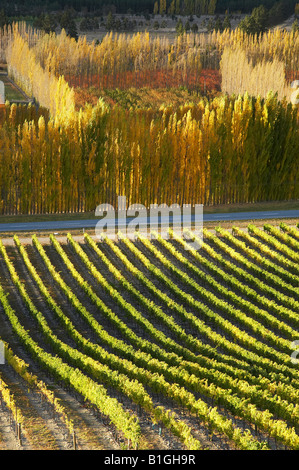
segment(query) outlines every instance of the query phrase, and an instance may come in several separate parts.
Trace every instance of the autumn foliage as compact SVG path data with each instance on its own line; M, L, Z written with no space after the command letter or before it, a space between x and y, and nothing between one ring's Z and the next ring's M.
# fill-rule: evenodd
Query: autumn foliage
M176 41L172 46L166 41L150 40L149 35L135 35L130 38L108 35L100 45L88 44L85 39L80 39L79 44L65 35L36 35L16 27L7 43L6 55L10 74L26 90L34 95L42 107L7 105L0 115L0 164L1 186L0 213L5 214L33 214L90 211L103 202L116 206L118 195L126 195L128 204L139 203L148 207L154 203L204 204L239 203L273 200L298 199L299 155L298 108L269 92L260 97L256 92L231 96L219 93L213 97L199 95L193 99L191 93L183 104L178 97L177 104L159 102L163 90L175 90L179 82L185 80L184 93L188 93L188 82L200 88L219 89L221 76L219 70L203 70L197 49L201 36L193 40L186 36ZM240 38L239 51L247 58L256 39L225 32L221 35L213 34L203 40L214 61L218 53L226 54ZM299 38L295 35L281 36L276 33L268 38L278 55L279 63L290 64L289 44L292 48ZM263 64L270 61L262 38L249 65ZM147 87L137 88L145 83L151 85L147 100L152 99L152 104L144 106ZM120 85L113 96L113 88L101 89L103 79L112 86ZM75 80L80 87L74 89L70 83ZM126 88L133 82L137 87ZM131 99L137 101L132 105L128 105ZM90 93L91 87L99 93Z
M94 108L87 108L84 113L78 113L71 125L58 126L46 115L37 115L34 107L25 108L14 105L7 108L5 119L0 128L1 144L1 213L45 213L91 211L99 204L108 202L116 206L117 195L126 195L128 203L141 203L148 206L152 203L206 204L233 203L295 199L299 197L298 179L299 175L298 157L299 153L298 110L290 105L281 103L273 96L269 95L266 100L246 96L237 98L219 97L209 101L202 99L198 104L181 106L175 111L170 107L158 110L127 110L120 106L108 107L101 102Z
M27 39L19 30L18 23L13 27L13 40L8 44L6 56L8 66L8 73L14 80L29 96L33 96L42 106L48 108L52 116L61 121L65 121L71 117L75 109L74 92L62 76L57 77L48 70L43 68L38 61L33 47L31 47Z

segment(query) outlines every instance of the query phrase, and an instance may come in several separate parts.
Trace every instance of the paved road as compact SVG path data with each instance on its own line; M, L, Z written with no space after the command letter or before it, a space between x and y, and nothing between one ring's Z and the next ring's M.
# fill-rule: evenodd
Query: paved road
M0 232L20 232L25 231L29 232L42 231L61 231L59 230L86 229L94 228L99 220L69 220L67 221L58 221L23 223L6 223L0 224ZM216 214L208 214L204 215L204 222L238 221L247 220L276 219L285 219L290 218L295 219L299 218L299 210L289 210L287 211L269 211L247 212ZM147 221L144 217L143 221L144 225ZM133 219L127 219L127 223Z

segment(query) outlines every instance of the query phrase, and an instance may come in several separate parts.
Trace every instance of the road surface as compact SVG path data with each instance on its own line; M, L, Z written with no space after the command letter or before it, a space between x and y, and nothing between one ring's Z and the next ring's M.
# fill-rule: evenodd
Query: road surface
M13 232L27 232L50 231L56 232L62 230L79 230L95 228L97 223L100 219L88 220L71 220L61 221L14 223L4 223L0 224L0 232L4 233ZM294 219L298 218L299 223L299 210L289 210L287 211L268 211L246 212L232 213L210 214L204 215L203 220L205 222L241 221L248 220L248 221L272 219ZM146 223L149 223L149 219L143 218L141 221L141 225L146 226ZM107 219L106 222L112 222L112 219ZM126 224L133 219L127 219ZM166 218L166 223L168 223L168 218Z

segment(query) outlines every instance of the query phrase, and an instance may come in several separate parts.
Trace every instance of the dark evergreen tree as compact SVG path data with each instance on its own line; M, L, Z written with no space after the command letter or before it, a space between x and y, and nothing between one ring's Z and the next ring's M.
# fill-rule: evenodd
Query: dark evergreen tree
M106 28L109 32L110 31L114 29L114 25L115 21L114 16L113 16L111 11L110 11L107 17L106 26Z
M188 20L185 24L184 28L185 32L189 32L190 30L190 24Z
M197 23L193 23L191 27L191 29L194 34L198 32L198 27Z
M177 23L176 26L176 32L179 36L180 35L184 33L184 28L181 18L180 18Z
M223 29L226 30L226 29L230 30L231 28L231 24L229 15L226 13L225 17L223 21Z
M262 5L254 9L251 15L247 15L239 24L239 28L249 34L258 34L262 33L266 31L269 20L269 13L265 7Z
M181 14L186 16L193 15L199 16L205 14L223 14L227 11L232 13L238 11L251 15L254 9L263 6L269 13L268 21L273 25L283 21L289 16L293 14L298 0L211 0L166 0L166 8L164 0L161 5L160 0L45 0L13 0L1 0L1 8L3 8L7 17L12 17L28 15L39 17L42 13L45 14L59 11L64 12L72 9L77 16L79 12L92 13L96 16L106 16L109 12L121 14L126 14L130 12L142 14L153 14L155 4L164 11L171 15L176 14Z
M1 28L6 25L10 23L10 21L4 9L1 9L0 12L0 28Z
M68 35L76 40L78 40L78 36L77 27L75 22L72 18L72 20L70 20L67 31Z

